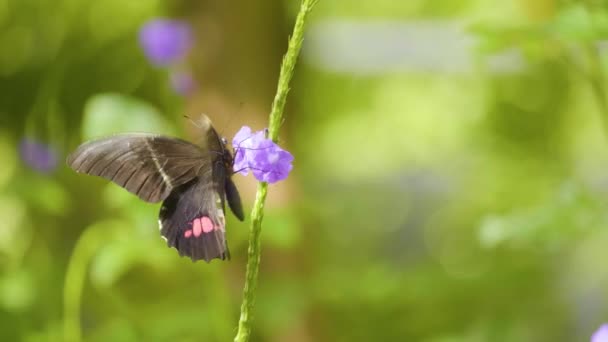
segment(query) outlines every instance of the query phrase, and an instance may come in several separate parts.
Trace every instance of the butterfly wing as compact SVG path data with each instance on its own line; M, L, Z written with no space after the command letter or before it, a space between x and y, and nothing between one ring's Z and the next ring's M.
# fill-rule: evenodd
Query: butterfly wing
M226 198L230 208L232 212L240 221L244 221L244 214L240 197L239 193L236 186L230 177L226 177L225 186Z
M181 256L188 256L194 261L203 259L208 262L215 258L224 260L230 257L225 236L225 224L224 207L225 197L224 186L227 174L224 164L220 161L213 161L213 167L202 170L198 177L189 182L178 187L166 198L160 209L159 220L161 235L166 239L168 246L176 248Z
M68 158L67 162L69 166L77 172L103 177L114 182L147 202L158 202L168 197L173 189L187 183L197 177L202 169L209 165L211 161L209 154L202 148L181 139L143 133L121 134L84 143L77 148Z

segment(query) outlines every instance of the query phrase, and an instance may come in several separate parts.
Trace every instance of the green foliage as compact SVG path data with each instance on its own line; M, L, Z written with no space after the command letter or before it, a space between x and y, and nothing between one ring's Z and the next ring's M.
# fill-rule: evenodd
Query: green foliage
M188 0L175 2L114 0L95 3L67 0L51 2L11 0L0 2L0 42L6 51L0 58L0 341L64 341L80 337L84 341L229 341L235 336L248 255L256 262L263 243L251 341L401 341L454 342L585 341L608 315L606 261L608 232L606 173L608 158L605 74L608 65L603 42L608 35L608 8L605 1L382 1L378 2L320 1L310 24L323 20L388 21L465 23L475 39L473 69L457 73L394 71L367 75L321 69L306 55L306 43L293 80L282 78L271 122L271 136L289 149L295 156L294 171L287 182L269 187L263 222L264 234L260 240L262 197L254 204L254 185L237 176L245 208L255 207L252 253L248 254L248 227L227 214L227 234L232 256L231 262L194 263L178 256L158 235L158 205L150 204L101 179L77 175L63 165L63 158L82 140L130 130L178 135L196 141L197 129L181 116L207 113L227 139L239 125L264 126L260 113L270 111L270 99L250 95L241 110L232 110L244 99L227 95L242 91L262 94L276 84L244 84L243 68L254 76L279 67L235 65L238 60L260 61L260 49L270 49L279 61L288 33L284 27L297 13L297 2L284 2L261 16L251 4L214 5ZM183 99L170 93L166 71L148 66L137 44L137 29L148 17L174 15L193 22L198 44L189 61L201 86L195 97ZM20 138L33 137L58 149L60 166L48 175L35 172L19 157ZM517 67L498 73L487 67L490 59L504 55L519 57ZM245 39L238 28L244 17L255 24ZM436 50L449 61L451 51Z
M83 138L88 139L104 136L115 133L122 132L157 132L160 134L172 134L171 124L161 116L160 112L150 104L132 97L118 94L99 94L89 99L85 105L82 127L83 133Z
M596 196L590 193L579 184L569 182L561 186L553 195L542 201L536 206L531 206L502 215L493 215L484 218L480 226L479 237L481 245L488 248L496 248L502 245L508 245L517 248L540 248L550 251L557 251L567 246L569 241L575 240L590 233L599 231L608 225L606 214L606 204Z

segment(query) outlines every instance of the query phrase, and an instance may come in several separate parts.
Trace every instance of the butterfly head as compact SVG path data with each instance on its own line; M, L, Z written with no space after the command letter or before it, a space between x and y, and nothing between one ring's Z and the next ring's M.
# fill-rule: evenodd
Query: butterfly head
M225 137L221 137L220 139L221 141L223 153L223 161L225 166L227 170L232 170L233 168L234 161L233 156L229 149L228 148L228 142L226 138Z

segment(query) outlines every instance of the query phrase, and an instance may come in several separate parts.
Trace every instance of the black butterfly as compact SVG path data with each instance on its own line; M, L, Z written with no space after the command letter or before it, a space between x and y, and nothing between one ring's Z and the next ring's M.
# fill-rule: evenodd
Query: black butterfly
M230 255L225 236L225 221L224 212L226 199L235 216L242 221L244 216L239 194L235 185L231 180L233 160L232 154L227 148L226 140L220 137L212 126L208 125L204 146L198 146L186 141L176 138L144 133L121 134L84 143L77 148L67 159L68 165L77 172L103 177L114 182L147 202L156 202L163 201L159 215L160 234L166 239L168 246L176 248L181 256L188 256L194 261L203 259L207 262L215 258L229 259Z

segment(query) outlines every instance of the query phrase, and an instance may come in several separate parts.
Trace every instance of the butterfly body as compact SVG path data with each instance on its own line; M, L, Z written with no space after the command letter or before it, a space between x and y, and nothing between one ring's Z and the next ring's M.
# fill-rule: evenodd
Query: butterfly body
M215 258L228 259L230 255L225 236L225 203L228 202L231 209L237 218L243 220L244 216L238 191L231 179L233 158L224 141L209 124L203 146L198 146L181 139L159 135L140 133L121 134L84 143L77 148L68 158L68 165L77 172L103 177L110 180L148 202L162 202L159 217L160 231L169 246L177 249L180 255L189 257L194 261L203 259L208 262Z

